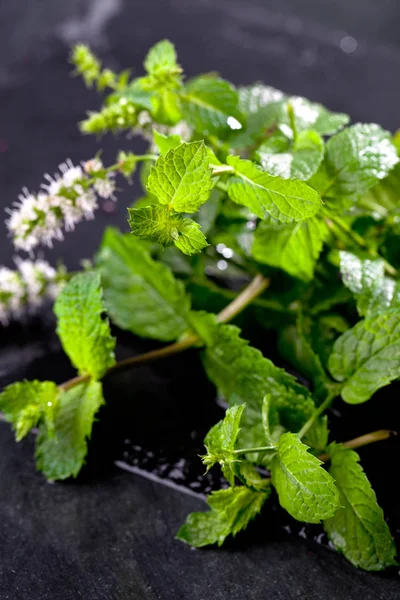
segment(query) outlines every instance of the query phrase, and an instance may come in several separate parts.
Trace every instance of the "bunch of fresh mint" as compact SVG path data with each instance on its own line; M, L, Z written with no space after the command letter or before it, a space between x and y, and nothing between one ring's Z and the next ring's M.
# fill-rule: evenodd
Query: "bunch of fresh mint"
M73 50L72 60L88 86L111 90L99 112L90 113L80 126L84 133L128 132L141 135L149 142L148 154L120 153L115 164L105 168L98 156L77 167L68 163L45 191L23 197L8 222L19 249L51 242L82 217L92 218L97 194L106 198L114 192L117 174L130 178L139 164L144 194L129 210L130 233L107 229L93 267L72 276L56 300L57 332L78 376L60 386L51 381L27 381L10 384L0 395L0 408L15 429L17 441L39 425L36 447L37 466L50 481L77 475L83 465L96 412L104 401L101 380L109 372L155 360L197 346L209 379L228 406L225 418L207 433L203 460L207 470L219 465L230 486L208 496L209 511L191 514L178 533L178 538L196 547L221 543L244 528L255 518L275 487L281 506L300 522L322 523L331 541L356 567L377 571L395 564L396 549L381 509L353 448L389 436L387 431L372 432L346 444L330 440L326 411L334 401L359 404L400 376L400 255L397 248L400 208L399 140L373 123L347 126L349 118L303 98L290 97L260 83L238 89L213 72L185 81L172 44L163 40L150 50L144 62L145 75L132 80L128 72L118 74L103 68L97 58L82 44ZM251 305L260 327L277 332L279 353L310 385L309 389L242 338L237 326L225 324ZM171 343L161 348L117 363L114 358L114 341L105 312L114 324L136 335Z

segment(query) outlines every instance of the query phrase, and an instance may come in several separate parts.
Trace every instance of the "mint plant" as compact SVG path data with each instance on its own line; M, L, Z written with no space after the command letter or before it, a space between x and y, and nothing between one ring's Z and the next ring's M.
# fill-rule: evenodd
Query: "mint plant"
M290 97L260 83L238 89L212 72L186 81L172 44L166 39L153 46L144 61L145 75L136 78L104 68L86 46L79 45L72 51L72 61L86 85L106 94L101 110L89 113L79 126L84 134L126 133L143 137L148 146L145 153L120 152L114 164L105 166L98 155L75 167L69 160L35 193L25 192L9 213L7 224L16 250L30 252L59 240L82 220L94 218L99 198L115 198L118 178L130 180L139 166L144 195L128 209L129 233L107 228L93 264L78 274L68 274L62 267L57 271L43 261L17 260L17 271L0 267L0 320L5 324L47 297L57 297L54 308L60 342L77 372L76 377L59 385L51 381L27 381L10 384L0 395L0 408L20 441L34 427L40 427L36 442L37 467L50 481L77 476L84 463L93 422L103 399L102 380L108 373L153 361L196 347L207 374L227 406L225 418L211 428L204 441L203 461L206 470L220 468L229 486L208 496L209 511L191 514L176 537L195 547L218 544L241 531L259 514L275 488L281 506L297 520L308 523L322 523L332 543L354 566L376 571L395 565L396 549L387 524L354 448L390 437L390 431L376 431L343 443L330 439L328 410L333 402L362 403L400 376L400 290L398 280L400 257L396 249L400 186L399 139L375 124L348 125L349 117L299 97ZM275 363L257 348L250 345L236 325L227 324L244 311L241 323L245 330L248 307L265 333L275 332L279 354L309 386ZM116 363L109 319L118 327L139 336L166 342L161 348Z

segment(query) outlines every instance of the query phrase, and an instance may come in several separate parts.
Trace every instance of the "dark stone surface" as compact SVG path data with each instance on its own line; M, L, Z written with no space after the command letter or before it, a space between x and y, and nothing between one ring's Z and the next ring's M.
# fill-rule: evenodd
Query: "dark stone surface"
M376 121L394 130L398 125L400 57L396 0L367 5L363 0L334 2L287 0L218 0L71 0L67 3L44 0L33 2L0 0L0 206L10 205L23 185L37 190L45 171L51 172L68 156L77 161L92 155L100 147L93 138L81 138L75 126L88 109L99 107L99 99L69 75L67 43L82 39L95 45L107 65L119 68L133 67L137 72L149 44L168 36L175 42L188 75L215 68L238 84L258 79L292 93L302 94L352 115L353 120ZM124 600L149 599L176 600L263 599L351 600L359 595L367 599L395 600L400 597L400 584L395 572L375 576L352 569L341 557L311 543L277 531L274 513L269 513L225 549L194 551L174 540L174 534L189 512L203 507L202 500L143 478L116 470L112 460L123 457L122 428L112 426L119 415L114 413L115 421L104 418L96 430L88 467L78 482L49 485L34 471L33 438L16 446L8 426L0 423L0 597L9 600ZM28 328L5 330L0 347L0 385L20 376L45 378L49 372L60 382L69 375L70 368L59 352L58 344L39 323ZM128 374L108 389L110 403L124 393L127 402L150 404L161 397L164 408L174 404L181 376L173 362L137 370L131 388ZM49 254L53 260L60 256L74 269L81 258L92 254L107 223L125 224L125 209L139 188L124 189L115 215L99 212L95 222L81 225ZM380 491L386 489L390 470L375 468L387 455L387 445L371 453L363 450L363 460L375 470L374 483ZM364 413L368 428L379 411L379 427L393 427L395 415L387 398ZM196 393L187 397L188 406L211 393L194 366L188 366L185 376L196 381ZM131 140L115 140L111 136L101 142L106 160L111 160L118 148L131 146ZM0 223L1 262L11 264L12 251ZM353 36L359 45L351 55L339 48L344 36ZM360 434L354 415L350 417L349 434ZM149 347L149 342L135 340L135 349L140 352ZM398 464L398 444L390 447L392 462ZM122 341L119 350L122 356L130 343ZM142 429L142 422L132 425L132 434ZM186 421L197 416L187 408Z
M399 581L381 576L372 576L355 570L334 553L310 548L300 540L291 538L263 543L259 524L252 544L243 539L239 547L231 546L227 549L194 551L174 539L175 532L189 511L203 508L202 502L156 483L122 473L115 473L102 480L98 479L80 483L49 485L35 474L30 441L18 446L14 444L8 428L0 423L0 463L1 553L0 582L4 600L135 600L225 600L229 598L243 600L308 599L350 600L356 598L397 600Z

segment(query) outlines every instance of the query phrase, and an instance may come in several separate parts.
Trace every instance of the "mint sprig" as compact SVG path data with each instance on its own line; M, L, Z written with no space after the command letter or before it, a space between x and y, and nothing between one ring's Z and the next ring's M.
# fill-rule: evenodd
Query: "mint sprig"
M208 511L190 514L177 537L195 547L218 544L243 531L271 497L298 521L322 523L334 545L353 565L368 570L380 570L395 564L396 549L381 509L353 448L389 438L387 429L369 433L340 445L329 434L331 403L362 403L400 376L399 208L400 186L399 139L375 124L348 125L349 117L303 98L285 94L260 82L239 88L212 72L187 80L172 42L163 39L148 51L139 77L108 70L84 44L77 45L70 58L87 86L107 94L102 108L80 123L85 134L123 133L142 136L150 146L144 155L121 150L114 165L105 166L98 155L76 167L67 162L51 186L61 185L62 203L55 202L53 192L31 195L12 210L8 224L16 247L31 250L43 242L49 244L84 217L90 220L99 198L112 198L118 193L117 178L131 179L137 169L143 194L129 209L129 234L107 228L91 270L60 279L39 259L33 272L28 260L20 262L18 272L0 268L0 321L4 323L51 288L50 282L67 284L56 300L57 331L63 347L78 374L68 382L26 381L13 383L0 393L0 409L14 429L18 442L37 426L36 455L38 469L50 480L77 477L84 463L95 417L104 401L102 379L111 373L195 348L218 395L227 405L225 417L205 436L202 459L206 469L220 469L228 487L208 495ZM116 362L109 320L129 333L161 342L154 350ZM249 342L257 328L264 352ZM378 428L384 423L381 411L376 416ZM226 323L237 318L239 326ZM27 212L24 203L36 208Z

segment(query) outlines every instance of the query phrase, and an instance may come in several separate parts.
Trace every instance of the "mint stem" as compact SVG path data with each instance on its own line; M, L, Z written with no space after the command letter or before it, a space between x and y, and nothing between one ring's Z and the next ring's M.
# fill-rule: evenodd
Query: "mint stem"
M244 454L254 452L263 452L276 450L277 446L271 445L273 446L265 446L248 448L238 449L233 451L234 454Z
M130 367L148 363L166 357L174 355L190 348L201 340L196 334L191 334L182 340L160 349L154 350L140 355L127 358L117 363L107 371L107 374ZM258 274L243 291L217 315L218 322L227 322L231 320L245 308L268 287L270 280ZM62 391L66 391L79 384L90 380L90 375L78 376L58 386Z
M298 433L299 439L302 439L306 433L310 430L314 423L324 412L330 405L333 399L338 395L336 389L334 392L330 393L324 401L316 410L307 422L303 426Z
M293 105L289 102L287 106L287 110L291 129L292 129L293 133L293 143L295 144L297 140L298 136L297 125L296 127L294 108L293 110Z
M385 440L397 435L397 431L387 430L379 430L358 437L343 443L346 448L353 449L359 448L376 442ZM328 461L330 457L327 453L323 453L317 457L322 461Z

